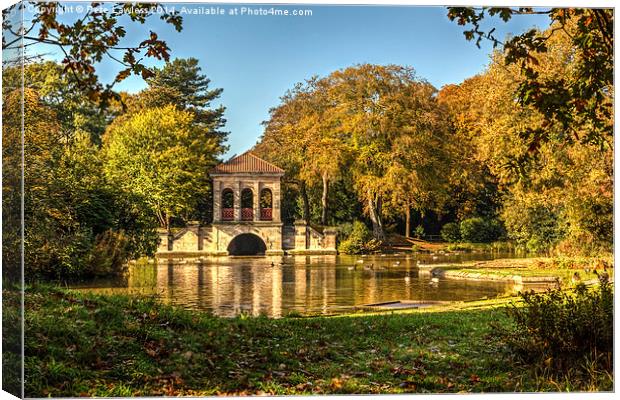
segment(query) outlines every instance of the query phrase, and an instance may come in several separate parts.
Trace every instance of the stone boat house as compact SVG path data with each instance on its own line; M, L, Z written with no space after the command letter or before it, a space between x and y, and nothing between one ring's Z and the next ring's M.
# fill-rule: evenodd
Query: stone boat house
M213 195L213 222L209 225L190 224L186 227L172 232L160 231L160 241L157 255L282 255L286 253L293 254L336 254L336 232L332 229L319 230L307 225L302 221L295 221L294 225L285 225L281 219L281 179L286 171L248 152L216 166L211 172Z

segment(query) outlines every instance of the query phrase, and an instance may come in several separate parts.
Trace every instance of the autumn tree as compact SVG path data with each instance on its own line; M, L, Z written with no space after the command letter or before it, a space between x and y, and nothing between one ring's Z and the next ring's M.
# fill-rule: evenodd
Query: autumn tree
M503 7L448 7L448 17L467 27L463 35L469 40L475 40L478 47L482 40L490 40L494 46L501 46L505 55L503 60L505 65L518 67L521 78L515 90L519 104L536 109L544 119L545 125L538 128L524 127L520 134L527 139L529 147L527 156L537 153L543 143L553 141L569 143L594 144L602 149L611 147L613 139L613 86L614 10L594 8L539 8L521 7L517 8ZM494 27L486 32L481 26L482 21L489 16L498 16L504 21L524 15L540 14L549 16L549 27L543 32L533 29L504 41L496 36ZM542 74L539 66L543 57L553 51L553 41L559 36L564 36L570 44L572 50L571 75Z
M271 111L271 118L266 124L265 134L256 148L275 162L279 157L285 170L288 162L304 185L321 187L321 223L326 224L328 217L330 183L342 181L352 185L357 198L348 201L362 201L366 213L372 222L375 237L383 239L384 202L389 201L403 216L407 214L408 207L421 209L438 203L440 190L431 182L438 183L447 166L443 141L447 125L441 118L434 95L436 90L427 83L417 79L411 69L395 66L360 65L335 72L324 78L314 78L298 85L282 99L282 104Z
M264 122L264 132L254 149L255 153L283 168L286 172L284 178L284 191L291 186L295 186L302 200L301 215L306 223L310 223L310 203L308 193L308 186L312 183L307 180L308 174L301 172L304 167L308 149L308 141L305 124L301 123L309 115L313 115L312 98L316 77L303 83L299 83L289 90L281 97L279 106L270 109L270 119Z
M53 48L63 56L61 63L64 69L72 78L86 97L105 108L113 98L118 99L118 95L114 90L114 86L132 74L146 79L152 77L154 73L145 65L146 58L168 61L170 49L165 41L154 31L150 31L146 37L134 39L128 42L126 37L128 24L144 24L156 16L172 26L179 32L182 28L182 17L176 13L165 10L161 14L157 10L158 3L117 3L91 2L82 15L70 20L59 16L66 15L65 6L58 2L22 2L3 10L3 34L2 49L8 54L15 54L17 58L14 62L21 63L22 54L19 50L26 47L28 61L36 60L45 49ZM121 68L111 83L104 84L98 80L97 65L104 60L116 64ZM11 18L11 14L20 13L28 6L33 6L34 12L24 21Z
M383 224L384 204L392 195L398 197L398 191L392 191L392 178L403 172L392 172L405 166L407 173L415 175L408 181L414 185L431 176L422 172L429 162L433 164L442 157L434 157L442 152L441 144L445 129L437 115L438 109L434 97L436 90L428 83L417 78L412 69L393 65L383 66L365 64L334 72L330 76L330 95L335 106L331 114L340 121L339 130L348 137L355 155L351 170L358 195L364 204L364 210L372 222L375 239L383 240L385 236ZM409 197L407 201L398 200L392 203L411 204L415 201L421 206L424 202L421 196L414 200ZM395 161L403 161L407 157L411 158L395 168Z
M532 251L560 250L566 253L594 253L611 250L613 187L613 148L606 146L600 147L598 143L560 140L565 131L561 124L549 124L547 116L532 104L520 104L515 102L519 95L519 88L527 77L522 76L519 65L506 65L505 54L496 52L487 71L457 88L451 88L452 94L445 92L440 98L451 110L456 135L466 139L461 141L476 163L485 167L496 182L502 196L500 214L512 239ZM570 80L580 73L579 60L574 57L575 51L570 25L566 25L567 32L557 32L546 41L547 51L539 55L534 69L542 81L560 76ZM550 139L539 143L533 158L530 138L521 134L527 129L544 130ZM588 135L592 127L575 124L572 128L581 136Z

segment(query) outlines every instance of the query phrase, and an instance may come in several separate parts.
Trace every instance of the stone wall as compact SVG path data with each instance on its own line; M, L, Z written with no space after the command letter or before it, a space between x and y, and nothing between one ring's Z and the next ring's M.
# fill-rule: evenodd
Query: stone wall
M284 227L282 223L258 222L249 222L247 223L216 223L206 226L191 226L178 231L169 236L165 230L159 230L160 239L157 254L194 253L208 255L227 255L229 245L233 239L239 235L248 233L253 234L262 239L267 250L266 255L277 255L286 253L296 254L336 254L336 232L326 228L322 233L313 228L302 223L298 223L293 227Z

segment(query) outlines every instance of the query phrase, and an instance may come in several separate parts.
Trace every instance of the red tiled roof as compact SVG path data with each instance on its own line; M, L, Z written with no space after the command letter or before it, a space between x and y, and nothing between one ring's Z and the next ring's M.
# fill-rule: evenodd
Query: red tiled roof
M284 170L258 157L248 151L225 162L218 165L213 169L212 173L222 173L226 174L241 173L279 173L284 174Z

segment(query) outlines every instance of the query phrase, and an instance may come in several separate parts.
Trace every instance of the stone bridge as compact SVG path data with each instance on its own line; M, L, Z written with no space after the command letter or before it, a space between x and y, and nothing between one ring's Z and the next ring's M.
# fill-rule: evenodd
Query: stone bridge
M328 229L321 231L297 220L293 226L285 226L281 220L280 199L281 195L280 182L284 170L247 152L216 167L210 174L213 179L213 223L205 226L193 224L171 233L161 231L158 255L173 254L244 255L280 255L285 253L312 254L336 254L336 231Z

